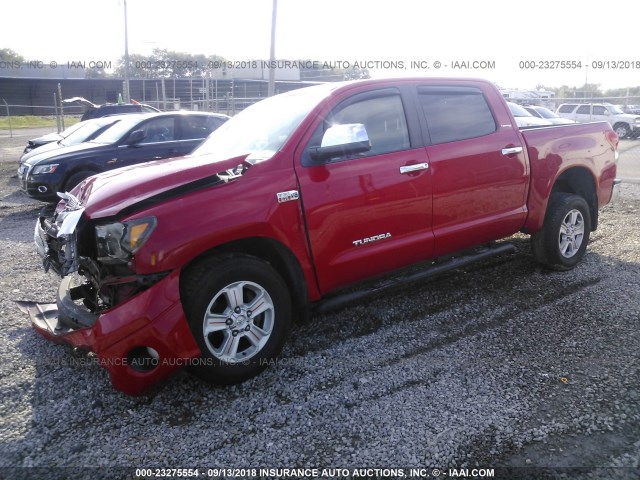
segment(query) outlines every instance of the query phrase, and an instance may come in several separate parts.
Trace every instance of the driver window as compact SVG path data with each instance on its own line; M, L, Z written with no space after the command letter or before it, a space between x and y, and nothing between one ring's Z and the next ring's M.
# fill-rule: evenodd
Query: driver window
M371 144L371 150L360 156L368 156L376 155L403 150L410 148L408 129L400 95L388 95L366 99L350 104L343 108L336 111L329 121L329 125L342 124L364 124Z
M145 144L163 142L171 141L175 139L174 134L175 130L174 125L174 118L166 117L168 118L159 118L151 120L142 125L140 129L144 130L145 134L145 139L139 144Z

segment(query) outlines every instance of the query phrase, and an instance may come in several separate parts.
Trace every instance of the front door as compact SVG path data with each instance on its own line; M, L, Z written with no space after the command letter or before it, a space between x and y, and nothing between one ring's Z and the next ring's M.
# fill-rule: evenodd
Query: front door
M324 293L356 281L402 267L430 257L434 248L431 227L431 178L428 159L420 138L416 138L408 125L403 96L397 88L386 88L355 95L339 103L320 123L302 152L296 168L309 239L320 289ZM365 126L372 150L362 154L339 156L320 163L311 160L308 154L310 148L319 146L324 132L328 127L337 124L361 124Z
M162 117L152 118L138 125L134 130L142 130L146 133L143 140L133 145L121 145L116 148L115 154L111 158L107 160L107 168L112 169L140 163L183 155L189 152L182 152L182 148L175 116L160 116Z

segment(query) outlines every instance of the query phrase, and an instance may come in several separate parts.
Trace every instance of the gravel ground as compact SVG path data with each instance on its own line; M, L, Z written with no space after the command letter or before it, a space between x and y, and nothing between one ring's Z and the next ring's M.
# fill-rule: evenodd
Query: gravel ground
M544 271L533 262L527 236L514 236L517 254L499 257L321 317L295 327L279 362L257 378L233 388L213 388L182 372L156 391L143 397L127 397L111 389L106 371L63 346L54 345L35 334L14 300L53 301L57 280L42 271L32 243L33 222L41 205L17 192L16 155L27 140L0 138L0 280L0 478L71 476L74 471L51 467L101 467L90 471L90 478L134 477L136 467L321 468L438 468L447 478L466 468L495 468L495 478L531 478L640 479L640 193L640 142L625 141L620 166L626 180L619 203L605 208L584 261L570 273Z

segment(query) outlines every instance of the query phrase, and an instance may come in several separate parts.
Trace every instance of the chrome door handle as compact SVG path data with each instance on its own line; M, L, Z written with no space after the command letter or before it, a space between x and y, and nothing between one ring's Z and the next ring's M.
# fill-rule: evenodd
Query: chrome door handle
M400 167L400 173L403 174L414 172L416 171L428 169L428 163L421 163L417 164L405 166Z
M503 148L500 152L504 155L509 155L521 153L523 152L523 148L521 147L512 147L508 148Z

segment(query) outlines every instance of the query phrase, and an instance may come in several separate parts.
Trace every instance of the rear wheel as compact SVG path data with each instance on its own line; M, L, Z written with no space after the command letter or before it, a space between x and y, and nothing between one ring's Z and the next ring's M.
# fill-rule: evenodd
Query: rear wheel
M215 384L234 384L242 382L257 375L268 366L281 350L291 323L291 300L286 285L276 270L267 263L257 258L244 255L232 255L205 259L186 273L182 290L184 308L190 328L201 350L202 358L191 370L200 377Z
M591 228L591 223L589 207L585 200L577 195L566 193L556 193L551 196L549 203L542 230L533 234L531 238L532 249L535 259L546 266L556 270L568 270L574 267L584 256L589 239Z

